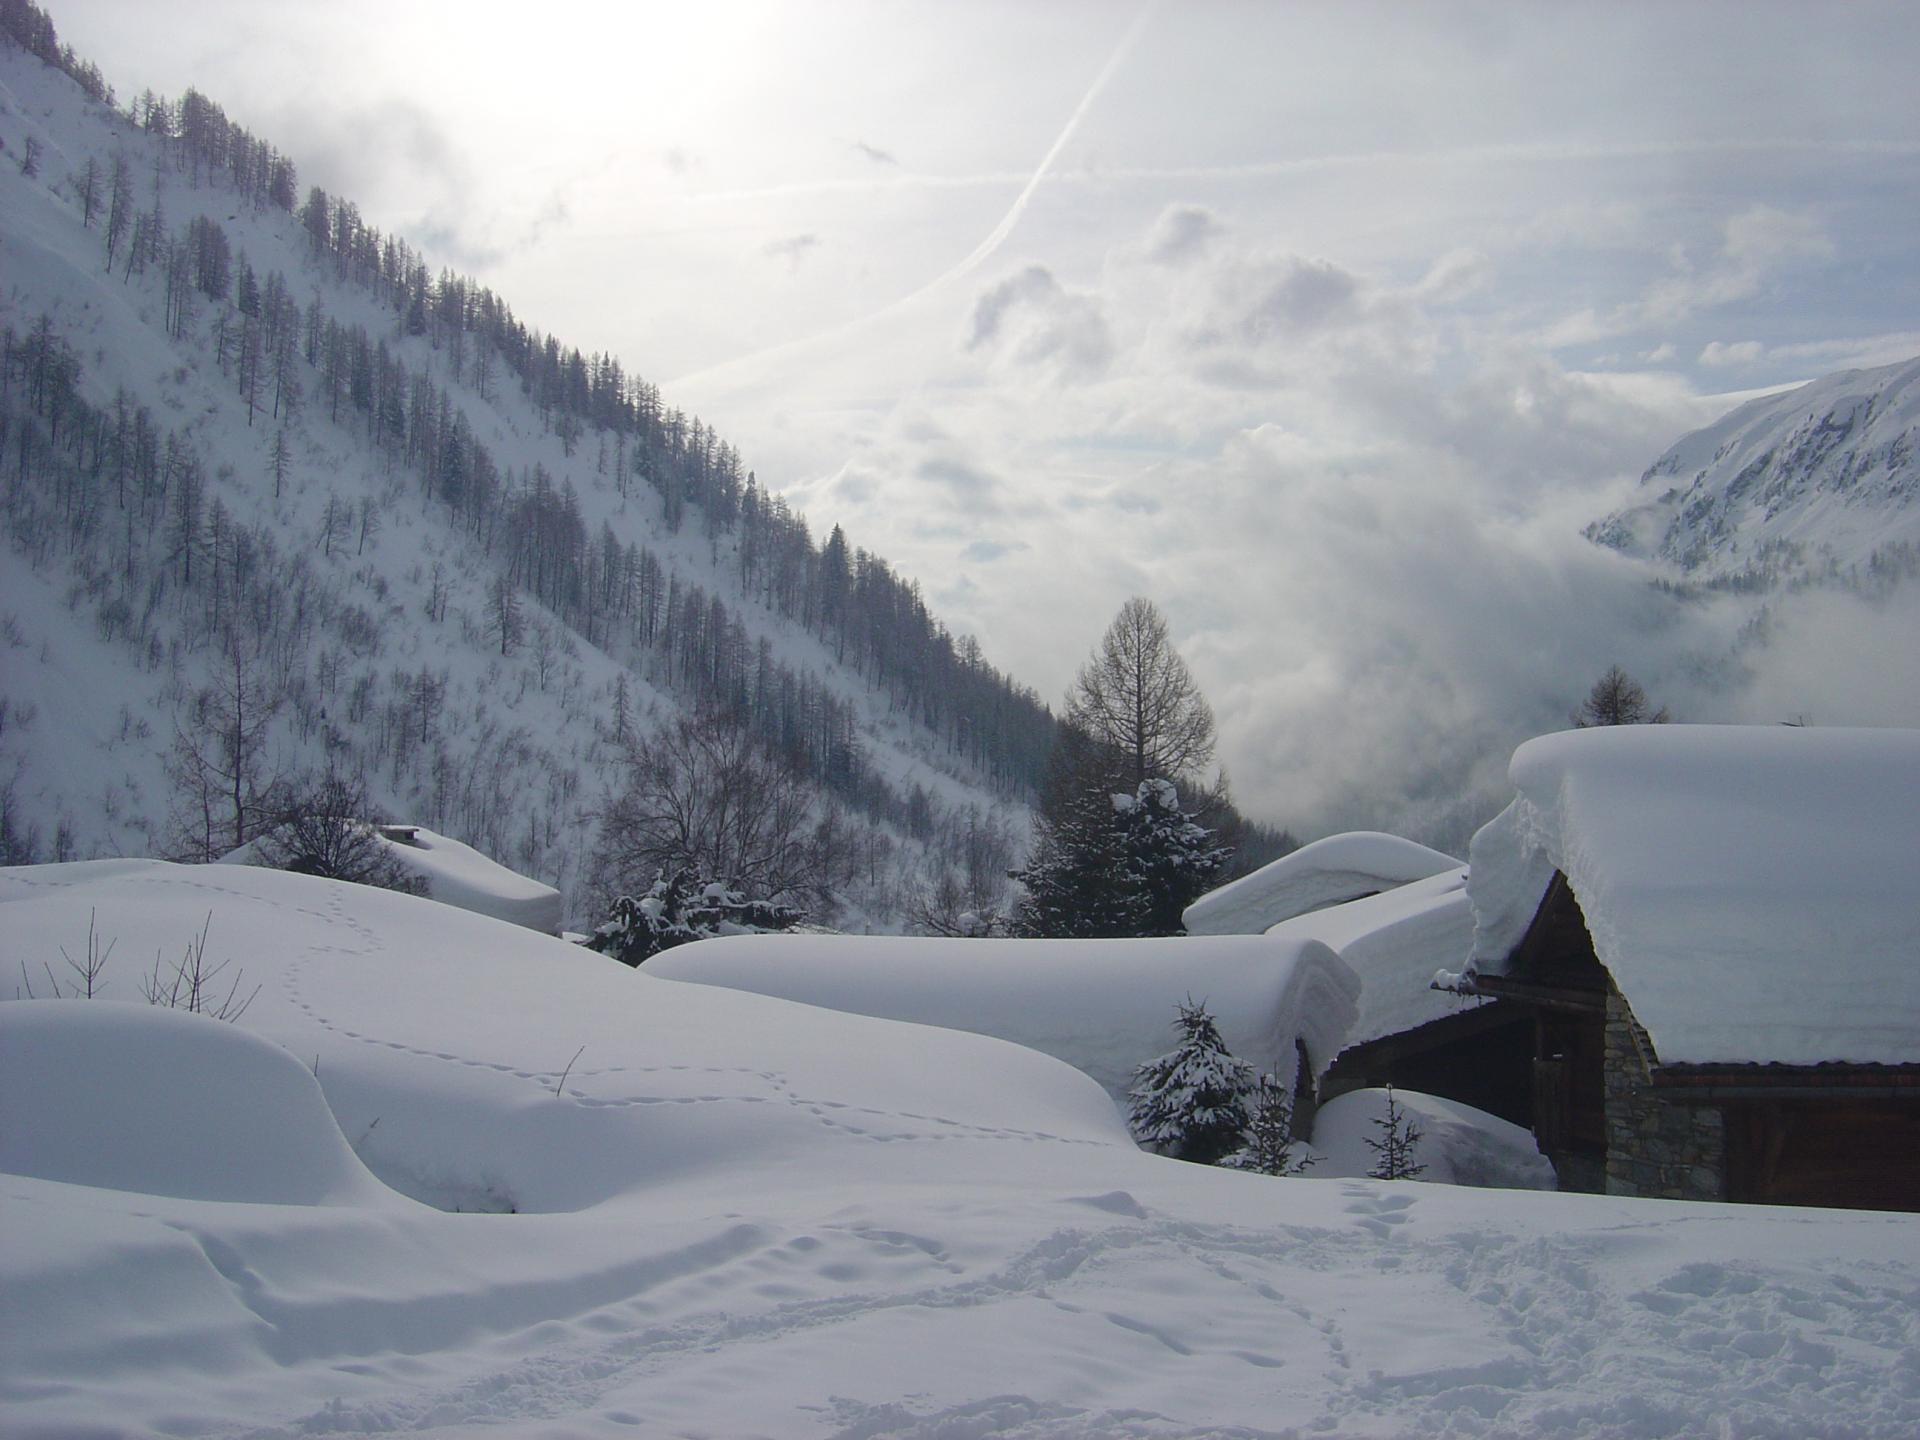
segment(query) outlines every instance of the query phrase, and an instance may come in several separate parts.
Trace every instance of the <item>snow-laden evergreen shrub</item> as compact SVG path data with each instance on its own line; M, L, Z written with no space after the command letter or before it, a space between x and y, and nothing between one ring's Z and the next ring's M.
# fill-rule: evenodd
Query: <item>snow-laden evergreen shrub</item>
M718 881L699 882L690 871L683 869L658 877L643 897L619 896L588 942L588 947L634 967L666 948L717 935L779 931L793 927L805 918L804 912L788 906L750 898Z
M1205 1005L1189 1002L1178 1007L1178 1024L1184 1036L1178 1048L1137 1068L1131 1096L1130 1126L1138 1142L1171 1157L1211 1165L1242 1146L1242 1135L1251 1121L1247 1095L1256 1087L1253 1067L1229 1054Z

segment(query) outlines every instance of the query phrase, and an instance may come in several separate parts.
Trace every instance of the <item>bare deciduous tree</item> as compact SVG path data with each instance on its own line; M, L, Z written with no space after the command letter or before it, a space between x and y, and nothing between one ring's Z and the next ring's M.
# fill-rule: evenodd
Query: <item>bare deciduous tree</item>
M1617 664L1610 667L1595 684L1580 708L1571 718L1576 728L1588 728L1625 725L1670 723L1671 716L1667 708L1653 709L1644 689Z
M1215 730L1211 710L1169 639L1166 622L1150 601L1136 596L1126 602L1069 691L1067 720L1099 744L1115 750L1124 764L1128 789L1144 780L1198 777L1214 756Z
M262 642L230 627L222 637L222 649L213 684L193 695L176 719L175 741L166 763L175 798L173 850L183 859L210 861L250 840L278 816L283 790L282 779L269 763L268 742L270 727L284 700L262 653Z
M377 832L361 779L331 770L295 786L278 823L259 837L254 851L261 862L275 868L414 894L426 894L425 880L407 869Z
M658 875L684 869L763 899L803 896L817 888L817 867L810 839L811 808L807 785L741 727L719 716L680 719L628 745L625 760L627 788L602 814L598 865L606 891L639 893Z

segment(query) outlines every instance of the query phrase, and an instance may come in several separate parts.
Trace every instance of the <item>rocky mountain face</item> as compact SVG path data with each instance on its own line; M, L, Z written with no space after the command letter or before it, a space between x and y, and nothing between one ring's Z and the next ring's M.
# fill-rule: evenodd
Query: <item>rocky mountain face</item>
M1896 365L1838 373L1798 388L1750 401L1711 426L1684 437L1655 462L1642 479L1642 502L1589 525L1587 538L1632 555L1670 562L1696 584L1718 589L1764 591L1813 583L1835 583L1865 590L1884 588L1920 564L1920 366L1920 357Z

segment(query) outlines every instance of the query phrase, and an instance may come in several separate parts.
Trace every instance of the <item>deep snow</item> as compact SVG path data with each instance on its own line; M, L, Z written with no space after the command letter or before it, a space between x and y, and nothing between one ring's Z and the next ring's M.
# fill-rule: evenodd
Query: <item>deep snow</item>
M1316 1069L1332 1062L1355 1017L1359 983L1345 964L1317 940L1269 941L1252 937L1088 940L933 939L827 936L744 936L679 947L647 961L646 971L657 978L721 985L852 1013L988 1034L1053 1055L1096 1079L1123 1109L1138 1065L1176 1046L1178 1006L1191 1001L1206 1006L1233 1056L1291 1085L1297 1064L1296 1041L1304 1045Z
M1333 835L1310 843L1200 897L1183 912L1183 925L1190 935L1258 934L1292 917L1373 895L1456 868L1457 860L1410 840L1379 832L1363 831Z
M1139 1152L1098 1084L1057 1060L991 1038L830 1012L716 987L667 982L519 928L422 900L265 870L123 861L0 872L0 974L80 955L90 921L115 942L104 999L1 1003L0 1429L11 1435L291 1436L320 1434L1036 1437L1269 1435L1910 1436L1920 1424L1920 1221L1905 1215L1731 1207L1352 1181L1276 1180L1184 1165ZM210 956L231 961L261 993L237 1026L148 1010L135 976L207 925ZM207 1156L184 1184L177 1156Z
M1347 1048L1404 1032L1484 1003L1476 999L1432 988L1437 969L1458 969L1473 947L1473 917L1466 893L1467 869L1457 866L1376 895L1298 915L1270 928L1268 938L1287 941L1318 940L1338 953L1360 982L1357 1019L1345 1038Z
M1597 728L1539 737L1516 750L1509 771L1518 796L1473 842L1468 890L1475 916L1473 968L1498 974L1529 925L1555 871L1565 872L1602 961L1665 1063L1920 1063L1920 969L1913 950L1920 931L1920 730L1656 725Z

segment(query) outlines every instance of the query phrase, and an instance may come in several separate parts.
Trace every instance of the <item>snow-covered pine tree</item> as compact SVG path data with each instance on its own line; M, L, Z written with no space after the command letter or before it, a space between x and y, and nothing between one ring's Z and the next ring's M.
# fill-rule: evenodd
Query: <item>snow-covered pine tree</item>
M1249 1104L1251 1118L1243 1134L1241 1147L1220 1161L1222 1167L1246 1170L1274 1176L1297 1175L1317 1162L1314 1157L1295 1155L1294 1110L1292 1091L1270 1075L1262 1075Z
M1113 753L1070 726L1061 729L1034 824L1034 835L1026 868L1010 873L1025 889L1011 917L1014 933L1031 938L1114 938L1137 934L1137 909L1126 873L1126 858L1112 803L1115 773Z
M1215 843L1213 832L1182 812L1176 787L1162 778L1140 782L1133 794L1110 797L1125 857L1125 873L1133 915L1132 934L1147 936L1184 935L1182 920L1184 909L1209 888L1234 851Z
M1368 1172L1371 1178L1386 1180L1414 1179L1424 1172L1426 1166L1414 1160L1414 1150L1423 1133L1398 1103L1390 1084L1386 1089L1386 1109L1384 1115L1375 1118L1373 1123L1382 1133L1380 1138L1364 1137L1365 1143L1377 1156L1376 1165Z
M1210 1165L1238 1148L1250 1120L1247 1099L1256 1082L1252 1067L1230 1055L1205 1004L1190 999L1178 1008L1178 1022L1183 1038L1178 1048L1137 1068L1131 1096L1130 1126L1138 1142L1175 1158Z

